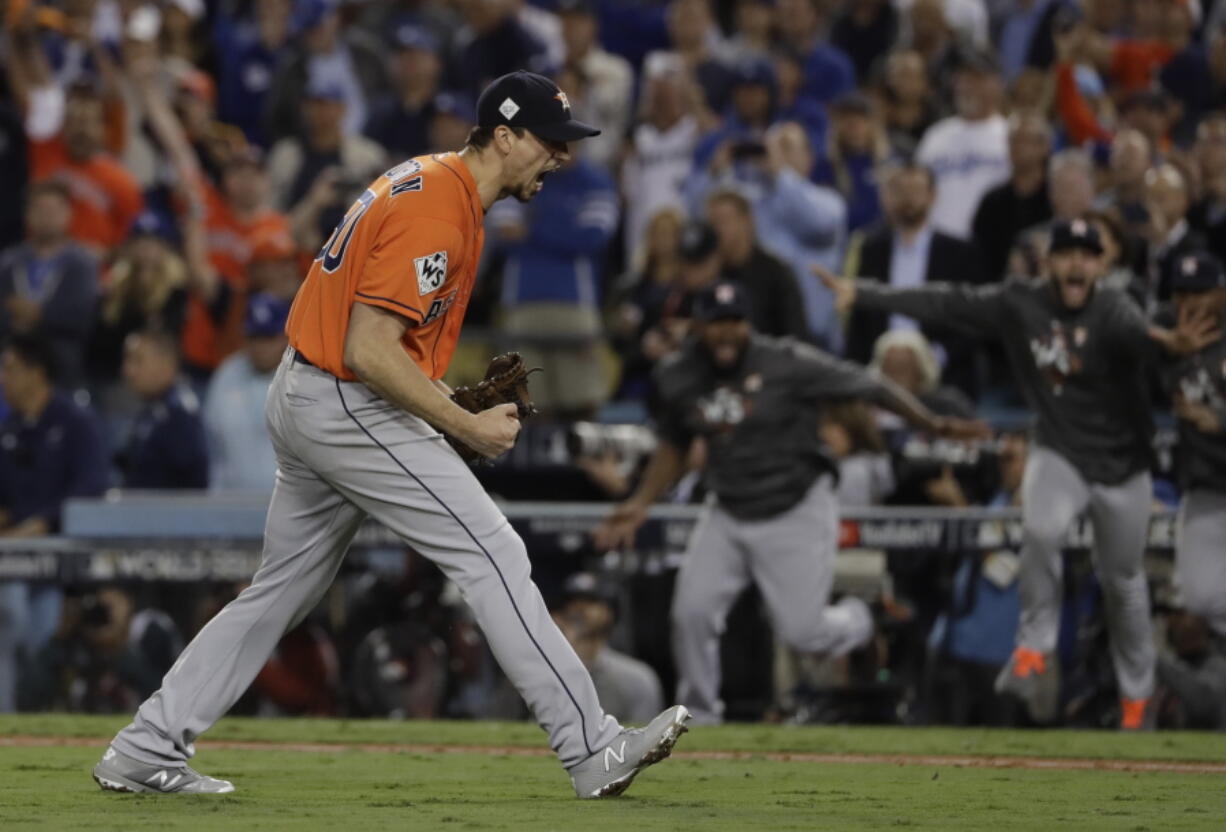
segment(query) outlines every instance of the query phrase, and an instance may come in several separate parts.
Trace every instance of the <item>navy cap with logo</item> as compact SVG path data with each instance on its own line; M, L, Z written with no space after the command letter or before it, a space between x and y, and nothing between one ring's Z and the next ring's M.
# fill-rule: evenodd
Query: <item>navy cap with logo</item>
M695 318L703 322L711 322L719 320L743 320L749 316L749 302L743 289L737 284L730 282L720 282L709 288L696 297L693 309Z
M1199 252L1180 257L1175 261L1171 275L1171 288L1174 293L1199 293L1226 288L1226 273L1221 262L1213 255L1203 252Z
M572 118L569 100L553 81L543 76L525 71L516 71L503 76L492 82L482 93L477 102L478 126L491 129L501 125L526 129L546 141L569 142L600 135L600 130Z
M1094 254L1102 254L1104 249L1096 227L1085 219L1079 219L1057 221L1052 227L1049 248L1049 252L1053 253L1077 249L1088 251Z

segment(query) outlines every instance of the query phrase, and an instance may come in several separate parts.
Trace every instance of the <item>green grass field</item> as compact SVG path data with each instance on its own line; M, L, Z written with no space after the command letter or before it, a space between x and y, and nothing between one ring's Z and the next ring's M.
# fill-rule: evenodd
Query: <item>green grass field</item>
M370 751L361 744L542 748L545 736L535 726L518 724L226 719L207 736L209 741L269 743L259 750L217 748L203 742L194 763L203 771L236 781L237 793L214 798L118 795L99 791L87 774L103 748L83 741L112 734L125 720L108 717L26 716L0 718L0 830L283 829L346 832L370 829L654 830L1041 829L1061 828L1123 830L1226 829L1226 774L1001 768L928 761L924 763L804 762L763 757L772 753L1072 758L1226 763L1226 736L1184 733L1137 735L1095 732L733 726L694 729L682 739L677 752L751 751L745 759L673 758L647 771L623 798L582 803L573 798L566 775L552 758L479 752L424 753L417 749ZM14 746L15 737L49 737L75 744L55 747ZM349 746L325 751L288 750L275 743L320 743Z

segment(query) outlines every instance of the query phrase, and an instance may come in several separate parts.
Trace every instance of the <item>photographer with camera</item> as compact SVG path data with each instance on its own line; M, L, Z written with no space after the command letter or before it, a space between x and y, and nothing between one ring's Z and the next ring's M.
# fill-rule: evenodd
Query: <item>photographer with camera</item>
M864 398L893 411L935 435L970 438L986 434L984 424L938 417L898 386L795 340L771 338L755 333L748 321L748 293L736 284L724 282L700 295L695 305L696 335L660 364L656 372L658 446L637 489L593 533L598 548L630 547L650 508L680 476L686 451L697 437L709 445L705 481L713 496L690 542L677 582L672 608L673 646L680 680L678 696L700 722L719 723L724 709L720 699L719 639L732 603L752 580L761 589L782 640L800 650L840 657L867 642L873 633L872 615L864 601L850 597L829 605L838 535L835 464L824 452L818 434L819 404L832 399Z

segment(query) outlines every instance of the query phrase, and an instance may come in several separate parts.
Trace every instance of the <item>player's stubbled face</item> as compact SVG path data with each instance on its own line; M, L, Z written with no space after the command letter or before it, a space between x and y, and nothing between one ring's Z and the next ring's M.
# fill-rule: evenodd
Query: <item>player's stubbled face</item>
M728 368L736 365L740 360L743 351L749 339L750 327L747 321L738 319L714 320L701 326L700 338L716 366L722 368Z
M1049 268L1062 304L1069 309L1079 309L1087 303L1095 281L1101 272L1102 258L1094 253L1081 249L1072 249L1049 254Z
M542 189L544 179L571 158L566 142L547 141L526 130L503 163L508 175L506 193L521 202L528 202Z

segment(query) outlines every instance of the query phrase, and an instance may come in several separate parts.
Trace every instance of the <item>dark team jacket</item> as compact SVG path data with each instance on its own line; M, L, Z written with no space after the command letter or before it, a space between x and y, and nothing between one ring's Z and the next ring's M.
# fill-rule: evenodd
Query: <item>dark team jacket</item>
M888 406L893 398L892 389L858 365L832 357L819 349L790 338L774 338L754 333L737 367L719 372L700 343L692 339L658 365L654 373L654 414L660 438L684 449L696 435L706 437L709 449L705 478L707 487L730 513L742 519L760 519L775 516L795 506L821 473L837 471L823 450L818 435L818 403L824 399L863 398Z
M1170 361L1164 366L1163 378L1168 391L1174 396L1181 396L1190 403L1208 407L1217 417L1219 428L1218 432L1206 433L1193 423L1182 418L1178 420L1179 442L1179 467L1181 486L1185 489L1201 489L1226 493L1226 336L1198 353Z
M857 305L955 326L981 337L999 338L1030 407L1036 414L1036 442L1062 455L1091 483L1116 484L1151 466L1153 426L1145 366L1158 360L1160 351L1148 335L1148 322L1134 301L1120 291L1096 286L1083 309L1071 311L1064 308L1049 280L1015 281L984 287L937 283L903 290L868 281L857 281Z

